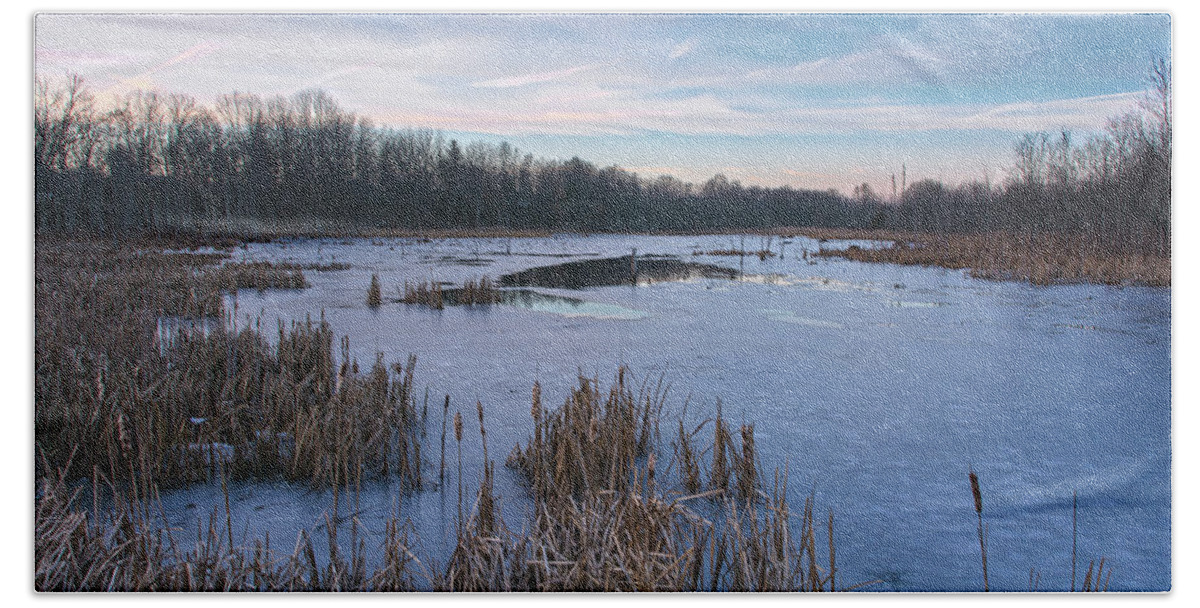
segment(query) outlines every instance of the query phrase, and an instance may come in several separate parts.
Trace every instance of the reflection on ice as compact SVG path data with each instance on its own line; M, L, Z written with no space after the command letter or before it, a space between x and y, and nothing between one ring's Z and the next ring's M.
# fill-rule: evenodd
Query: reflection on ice
M831 321L802 317L797 316L793 311L766 309L762 311L768 320L782 322L819 328L838 329L844 329L845 325L841 323Z
M902 308L934 308L947 305L943 302L906 301L901 301L897 300L891 302L891 305Z
M586 317L604 319L634 320L645 318L650 315L644 312L606 303L591 302L579 299L540 293L536 291L524 289L501 291L501 303L533 311L551 313L569 317Z

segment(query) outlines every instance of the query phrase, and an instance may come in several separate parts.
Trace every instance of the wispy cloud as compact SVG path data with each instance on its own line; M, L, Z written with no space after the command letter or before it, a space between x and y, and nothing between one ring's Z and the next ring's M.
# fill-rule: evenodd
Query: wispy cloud
M453 110L429 108L425 111L390 115L389 119L414 122L422 126L510 135L533 134L595 135L658 132L685 135L727 135L740 136L969 131L982 130L1016 133L1065 129L1088 131L1102 129L1110 117L1134 109L1142 95L1139 91L1110 95L1002 105L970 104L930 104L926 105L882 104L863 106L826 106L795 108L775 108L759 111L736 109L710 94L684 99L649 99L627 94L590 99L582 97L569 104L547 103L511 104L495 107L457 105Z
M944 167L990 141L987 162L996 167L1010 153L1011 134L1065 128L1080 131L1102 128L1108 118L1137 107L1148 57L1170 54L1170 19L1162 16L842 15L805 16L651 15L101 15L39 15L35 40L36 73L54 77L76 71L100 92L142 87L189 94L204 102L235 89L270 96L310 87L328 87L341 106L386 127L430 127L526 141L532 152L583 156L601 164L618 160L646 168L662 166L681 177L743 163L784 179L815 184L881 158L935 159ZM846 142L831 153L805 147L817 142ZM555 148L562 141L574 142L571 150Z
M672 60L677 59L693 51L697 45L696 39L692 38L685 41L673 47L668 56Z
M836 56L829 56L784 67L772 67L751 71L746 78L752 81L818 85L835 84L845 85L864 84L917 84L939 86L945 85L952 60L944 53L946 49L933 50L903 37L888 36L879 38L869 48Z
M564 79L576 74L597 68L599 65L594 64L573 67L561 70L528 74L473 83L472 87L483 88L507 88L518 87Z
M185 50L156 64L145 70L135 75L120 79L112 86L101 92L108 95L116 95L129 90L140 88L154 88L154 83L151 77L157 73L179 64L185 64L190 61L198 59L219 50L221 46L209 41L202 41Z
M202 57L220 49L220 46L210 41L201 41L201 42L172 57L148 70L148 72L154 72L195 58Z
M369 69L374 66L353 65L339 69L324 73L314 78L301 83L292 90L292 93L307 89L318 88L340 79Z

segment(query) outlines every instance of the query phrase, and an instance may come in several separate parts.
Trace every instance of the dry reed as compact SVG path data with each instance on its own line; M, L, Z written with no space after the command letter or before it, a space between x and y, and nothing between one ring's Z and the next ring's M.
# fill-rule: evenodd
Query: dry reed
M890 246L872 249L854 246L844 249L822 249L817 255L845 258L858 261L933 266L955 269L968 269L972 277L998 280L1017 280L1039 285L1080 282L1121 285L1171 286L1171 258L1111 249L1111 244L1079 235L1052 233L1039 234L994 232L978 234L938 235L900 233L845 235L839 238L863 238L886 237L894 242Z
M974 502L974 508L977 515L978 523L978 537L981 551L982 569L983 573L984 591L989 591L986 542L985 541L986 536L982 518L982 496L978 476L973 470L969 470L969 479Z
M582 375L560 409L544 408L541 383L534 383L530 413L534 427L527 446L515 446L507 462L524 477L535 506L517 534L501 518L482 402L476 402L485 467L473 507L464 509L461 412L454 415L459 494L456 548L444 568L416 554L413 527L397 511L383 522L381 564L368 570L357 517L350 517L348 540L339 522L344 500L357 501L364 479L399 478L406 489L423 489L421 440L424 418L414 407L414 358L389 366L380 358L363 374L343 338L340 366L335 362L332 331L323 319L279 326L273 347L257 325L241 329L228 320L204 330L180 330L165 349L159 344L154 321L164 315L220 319L224 316L221 292L226 286L295 285L295 278L273 278L269 266L209 277L220 257L147 253L95 243L40 243L37 252L35 363L37 477L39 490L35 505L35 587L40 590L536 590L540 591L837 590L833 513L827 523L828 560L818 557L813 499L809 496L798 518L789 509L786 471L764 489L752 424L741 425L739 447L721 413L687 431L681 416L671 451L665 453L657 431L668 389L644 381L637 390L628 369L619 368L609 390ZM333 489L333 508L324 520L329 556L319 561L308 531L300 533L288 552L267 538L237 541L227 482L240 478L280 478ZM218 478L227 502L196 528L190 549L158 507L158 488ZM1084 579L1084 590L1106 589L1112 569L1103 558ZM66 479L91 479L93 512L87 513ZM448 394L444 403L439 489L444 481ZM710 422L713 442L700 450L695 443ZM983 539L979 485L972 471L972 482Z
M439 310L443 309L445 304L441 284L436 282L430 284L423 281L414 285L406 281L404 287L402 302L408 304L417 304L432 308Z
M373 273L371 277L371 281L368 289L366 302L368 307L373 308L378 308L382 303L382 292L379 278L377 273Z

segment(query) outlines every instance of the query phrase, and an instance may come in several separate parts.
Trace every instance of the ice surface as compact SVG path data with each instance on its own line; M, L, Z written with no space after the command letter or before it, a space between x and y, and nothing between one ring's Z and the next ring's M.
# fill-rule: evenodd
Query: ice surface
M371 362L380 351L390 363L416 353L418 394L429 388L431 420L446 393L467 424L464 485L475 489L482 459L474 403L483 402L492 452L502 454L530 436L529 391L540 380L547 408L561 403L579 371L606 383L620 363L653 383L662 374L671 385L665 416L676 416L689 394L688 417L694 424L712 415L718 397L731 421L757 423L755 438L765 471L789 465L793 506L814 492L818 509L834 511L839 582L884 579L876 590L962 590L982 587L968 466L980 475L989 540L989 575L993 589L1026 590L1031 567L1041 574L1040 589L1067 589L1070 579L1072 491L1079 493L1079 553L1081 561L1104 556L1113 567L1112 589L1163 590L1171 585L1171 290L1077 285L1046 287L972 279L962 271L802 257L820 244L797 237L780 260L692 255L739 245L737 235L668 237L559 235L547 238L341 241L297 240L247 246L234 259L351 264L350 270L305 273L313 287L298 291L242 291L237 298L239 324L324 315L338 335L348 335L359 362ZM775 280L696 278L690 281L561 290L537 288L539 305L429 308L390 303L372 311L364 302L372 273L378 273L386 296L396 296L406 280L461 282L558 263L632 255L667 255ZM292 543L297 530L317 526L332 503L328 492L264 483L237 485L232 508L249 521L249 533L270 529L273 542ZM456 506L454 492L428 491L400 498L398 488L376 483L361 497L362 521L379 521L397 508L413 519L426 552L444 561ZM219 487L200 486L163 495L174 522L188 530L220 500ZM519 527L528 503L512 472L498 465L496 482L506 520Z

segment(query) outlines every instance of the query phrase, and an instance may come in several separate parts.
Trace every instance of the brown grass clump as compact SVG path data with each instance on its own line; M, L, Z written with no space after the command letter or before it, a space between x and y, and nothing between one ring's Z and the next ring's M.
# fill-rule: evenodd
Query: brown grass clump
M378 308L382 303L382 293L378 274L373 273L371 279L367 294L367 305L371 308Z
M417 304L439 310L448 305L467 306L474 307L495 304L502 301L501 293L489 277L485 276L477 281L473 279L467 281L460 288L443 289L441 282L428 283L424 281L414 284L406 281L401 302L408 304Z
M740 249L717 249L704 252L705 255L714 256L737 256L741 257L748 256L757 256L760 260L764 260L770 257L775 257L777 254L768 249L752 250L749 251Z
M652 393L644 390L636 397L626 381L627 370L623 367L618 370L616 383L606 394L601 392L597 380L580 377L578 385L561 408L546 416L540 409L540 386L535 385L535 440L523 450L517 445L508 458L508 465L522 471L530 481L534 495L545 500L600 491L625 491L632 481L638 460L649 452L651 437L657 433L656 424L666 392L660 384Z
M414 285L406 281L404 287L402 302L408 304L417 304L440 310L444 308L445 301L441 284L434 282L430 284L423 281Z
M208 278L213 284L214 288L221 291L231 291L244 288L261 290L272 289L302 289L309 286L300 267L292 264L278 264L270 262L241 262L239 263L228 263L209 273Z
M913 234L866 234L857 236L841 235L842 238L875 238L880 236L897 237L891 246L875 249L865 249L853 246L843 250L824 249L817 254L829 257L842 257L858 261L933 266L955 269L970 269L971 276L988 279L1026 281L1038 285L1079 282L1121 285L1171 286L1171 258L1111 250L1105 243L1079 235L1065 234L1020 234L996 232L983 234L941 235Z
M753 591L835 590L831 515L828 568L817 557L811 498L806 504L797 536L786 502L786 474L769 495L761 489L751 425L742 425L740 455L720 413L688 433L680 420L671 461L678 464L678 477L685 494L672 499L664 492L671 484L658 470L658 421L666 391L661 385L634 398L626 370L622 367L608 393L601 392L595 379L582 378L558 411L543 412L540 383L534 385L531 413L535 431L527 447L516 446L507 463L525 476L537 506L532 531L516 538L507 550L509 575L506 590L573 591L687 591L710 590ZM694 439L710 421L714 424L713 465L709 473L710 489L699 493L703 474Z
M350 269L351 265L347 263L343 263L334 261L336 262L324 263L311 263L300 266L301 269L322 272L345 270Z
M137 480L144 492L156 484L177 485L213 477L219 468L236 477L279 477L323 484L351 479L355 471L384 475L396 472L411 486L420 487L419 450L415 437L417 421L411 395L413 361L389 371L380 361L366 378L357 374L357 364L334 368L331 331L325 321L280 325L276 346L270 347L256 326L240 330L224 319L222 289L251 285L298 285L302 275L268 265L227 265L215 268L220 255L164 254L89 242L43 242L38 246L35 360L35 431L37 448L50 468L69 466L71 476L89 475L96 470L115 480ZM161 336L163 317L211 319L211 323L183 323L173 336Z
M489 276L483 276L479 281L469 280L460 288L450 292L450 299L452 304L471 306L495 304L501 302L501 292L494 285Z

